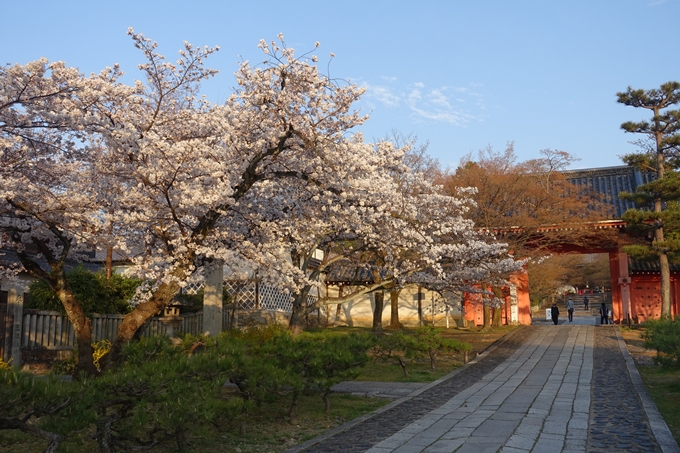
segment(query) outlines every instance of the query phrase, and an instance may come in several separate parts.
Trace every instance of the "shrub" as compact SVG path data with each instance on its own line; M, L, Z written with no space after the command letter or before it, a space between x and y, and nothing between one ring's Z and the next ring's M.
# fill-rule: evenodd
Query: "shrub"
M472 349L469 344L452 339L443 338L440 333L444 330L431 326L424 326L418 328L413 336L404 336L406 342L405 351L406 356L413 358L422 357L427 354L430 359L430 366L432 370L436 369L436 358L439 352L461 352Z
M300 378L302 391L319 393L324 403L325 411L330 412L330 401L328 397L332 386L342 381L356 378L359 373L359 368L364 366L368 360L367 352L375 343L374 336L350 333L346 335L329 333L318 333L316 334L303 334L297 337L293 345L293 354L281 358L285 361L281 364L288 363ZM293 405L297 404L294 399Z
M376 358L389 358L399 351L404 351L405 344L404 335L401 333L396 333L392 334L385 334L378 337L371 350L372 355Z
M80 266L66 272L67 282L87 315L94 313L116 313L125 314L131 311L129 301L133 296L137 287L142 283L140 279L128 278L115 274L108 280L103 272L93 273ZM64 313L63 307L56 295L48 285L41 281L35 281L30 286L25 307L34 309L59 311Z
M376 358L385 358L390 357L396 352L402 352L407 357L413 359L429 356L430 360L430 366L432 370L436 369L436 359L439 352L456 353L468 351L472 348L468 343L461 342L457 340L445 338L441 336L443 329L432 327L434 326L423 326L416 329L413 335L407 335L400 333L380 336L373 348L372 352ZM406 372L405 363L400 358L399 362L402 367L407 378L409 373Z
M71 415L86 421L96 428L95 437L102 451L151 449L154 445L169 451L172 442L179 451L185 449L188 432L214 429L221 421L232 419L240 414L242 403L222 398L221 391L224 383L237 360L238 353L225 348L220 351L216 341L202 339L207 348L201 354L191 354L186 346L197 338L186 338L184 343L177 347L166 337L143 338L127 346L123 352L126 361L122 366L109 370L100 377L77 383L82 400Z
M149 361L164 360L172 360L179 356L181 351L173 345L171 340L166 336L155 336L153 337L144 337L124 347L123 354L125 364L131 366L139 366Z
M666 318L658 320L648 320L645 324L645 332L641 335L644 341L644 347L656 350L658 355L654 359L657 364L666 367L680 367L680 321Z
M78 362L78 356L77 349L74 349L71 355L68 359L56 361L52 367L51 374L56 375L72 375L75 373ZM92 343L93 351L93 362L97 370L101 371L100 361L110 350L112 345L107 339Z
M58 417L74 404L79 395L72 386L55 378L45 379L36 377L26 373L16 372L10 367L1 367L0 372L0 429L16 429L28 434L48 441L48 447L46 451L56 451L66 434L75 426L71 423L49 423L49 419Z
M38 379L18 373L5 363L0 363L0 426L12 429L32 430L33 434L49 440L55 448L67 434L78 432L91 432L103 452L158 448L164 450L186 450L188 436L196 437L210 431L221 430L228 424L237 424L244 435L245 422L253 405L271 404L291 396L290 405L292 415L300 394L321 395L327 411L330 407L329 396L331 386L342 380L354 378L359 367L366 363L368 351L376 340L372 335L303 334L297 337L281 327L272 326L245 331L225 332L215 337L185 336L177 346L167 337L143 338L126 346L123 351L124 363L108 370L98 377L65 383L53 376L49 379ZM105 341L94 345L97 356L102 356L109 346ZM75 366L75 357L68 365ZM19 427L18 420L27 421ZM233 385L225 386L226 380Z
M251 327L247 329L236 329L228 332L228 337L239 339L249 345L254 346L284 338L290 338L292 335L290 331L284 326L277 324L270 324L272 325L262 326L260 325Z
M50 371L51 375L72 375L75 373L78 361L77 349L74 349L70 357L64 360L59 360L55 361Z

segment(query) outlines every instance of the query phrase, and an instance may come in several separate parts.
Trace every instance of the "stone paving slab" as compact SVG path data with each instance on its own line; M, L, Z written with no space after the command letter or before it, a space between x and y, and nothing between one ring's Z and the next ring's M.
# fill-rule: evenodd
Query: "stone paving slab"
M575 322L556 326L525 327L516 331L487 354L434 383L427 385L381 409L291 449L286 452L365 452L374 453L505 452L600 452L629 451L674 453L680 450L645 389L616 327Z

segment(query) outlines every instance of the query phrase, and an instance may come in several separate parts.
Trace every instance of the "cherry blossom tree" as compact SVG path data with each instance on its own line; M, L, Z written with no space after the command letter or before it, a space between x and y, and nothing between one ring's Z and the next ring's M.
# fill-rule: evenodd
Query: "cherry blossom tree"
M113 208L119 240L116 246L131 256L139 273L154 282L146 298L122 321L112 353L112 359L148 318L164 307L188 279L212 259L230 263L245 259L264 269L263 273L278 280L278 286L290 286L299 272L280 259L281 242L267 241L266 235L256 239L249 231L268 218L275 218L284 205L270 192L286 186L285 181L307 187L312 192L340 194L342 181L357 170L364 153L354 154L365 145L359 137L347 133L366 119L350 108L363 91L356 86L339 83L321 74L313 63L315 56L296 57L280 36L279 44L261 42L260 47L268 59L256 67L244 61L236 74L237 88L224 105L216 106L196 97L198 82L214 73L201 67L201 63L214 49L187 46L178 65L167 64L156 52L156 45L145 37L130 32L136 44L145 54L150 63L140 66L148 74L148 83L123 107L108 116L116 126L103 131L108 153L99 170L111 176L109 181L124 181L125 191L99 191L107 195L102 203ZM254 207L264 216L262 220L244 213ZM142 245L143 253L134 250Z
M23 270L48 284L57 295L74 327L80 361L81 370L93 374L90 322L69 287L65 277L66 260L93 249L102 226L101 218L97 214L96 195L88 184L92 179L93 162L100 151L100 141L87 130L101 119L91 101L113 85L120 74L117 67L86 77L60 62L50 63L42 59L24 66L10 65L0 68L0 247L13 253L21 266L5 266L0 270L7 276Z
M130 86L119 83L120 70L115 67L87 77L61 63L35 62L25 66L7 66L0 73L0 137L1 142L0 219L4 244L18 254L24 269L49 284L61 299L77 334L81 371L94 373L91 357L91 326L64 279L64 266L81 252L112 247L132 264L130 271L148 282L139 292L134 310L124 317L104 366L117 362L122 348L150 318L164 308L184 285L216 260L237 269L245 263L258 268L258 273L295 296L292 328L311 307L303 303L322 269L341 257L372 266L373 275L385 275L376 285L414 281L461 282L485 278L496 268L513 266L503 247L480 237L462 216L470 202L465 194L445 197L403 163L403 151L389 143L367 144L353 129L367 119L351 108L363 91L355 85L340 82L320 73L310 52L299 57L282 41L259 44L266 60L255 66L243 61L236 73L237 89L222 106L200 96L200 83L216 73L203 64L219 48L185 46L174 64L158 53L156 43L129 29L134 45L141 50L147 61L138 67L147 78ZM318 247L328 252L321 268L309 272L310 256ZM411 187L421 186L414 194L399 192L396 174Z
M320 74L310 61L313 56L296 59L292 49L262 42L261 49L270 57L256 68L244 61L236 75L238 88L224 105L217 106L198 96L200 82L216 73L202 65L217 48L195 48L186 42L178 63L169 63L156 50L156 43L129 30L134 42L148 60L140 66L148 80L129 87L114 83L117 68L106 73L109 77L86 78L60 64L51 66L68 72L70 78L55 92L63 95L51 105L41 104L41 114L63 122L56 126L46 125L43 142L48 143L44 171L50 174L60 142L71 135L87 144L71 166L84 166L79 173L64 167L61 173L71 175L74 185L67 190L62 179L56 178L51 196L56 193L69 200L68 211L91 222L87 225L76 224L69 216L59 220L56 234L35 210L22 213L54 235L87 235L91 241L105 240L134 264L133 271L150 282L135 309L123 319L109 359L116 360L121 348L149 318L165 307L185 282L211 260L235 261L245 258L261 264L271 262L277 245L243 241L238 218L239 203L250 191L276 179L302 180L311 185L331 185L344 174L325 170L328 162L347 162L356 140L345 133L365 119L349 109L362 92L354 85L340 84ZM29 150L25 137L11 137L8 126L3 128L3 139L17 142L20 153ZM10 93L2 98L2 105L16 105L19 112L31 107L28 102L13 102ZM45 70L25 77L39 84L46 84ZM73 322L85 342L90 325ZM10 86L17 75L8 69L2 74ZM19 160L10 151L3 151L3 161ZM70 244L59 249L64 260L72 251ZM259 204L264 209L277 210L278 206L265 201ZM15 223L17 215L8 208L7 223ZM34 238L23 235L16 250ZM14 184L8 182L2 187L8 194ZM19 115L5 108L8 117ZM80 353L85 363L87 346ZM75 206L85 195L88 199ZM44 99L43 92L34 97Z
M380 292L413 284L442 289L465 288L484 279L499 278L521 268L521 264L508 257L505 245L474 229L474 223L464 217L474 204L469 196L471 189L461 190L458 196L441 195L441 189L428 182L422 173L414 171L405 164L409 155L387 143L381 143L381 153L388 158L378 162L371 172L362 177L360 172L355 172L346 182L341 198L326 205L307 205L286 227L287 245L293 258L291 262L302 270L301 276L309 277L297 287L301 289L296 293L291 327L296 330L300 329L305 315L321 306L351 301L370 292ZM307 304L309 292L318 284L317 277L340 263L358 268L363 268L372 275L371 282L356 286L339 297L323 297L314 304ZM314 267L308 266L316 248L324 251L323 261ZM374 318L374 328L380 331L382 311L378 298ZM290 194L285 199L295 200L294 205L302 204ZM362 160L370 160L371 153Z

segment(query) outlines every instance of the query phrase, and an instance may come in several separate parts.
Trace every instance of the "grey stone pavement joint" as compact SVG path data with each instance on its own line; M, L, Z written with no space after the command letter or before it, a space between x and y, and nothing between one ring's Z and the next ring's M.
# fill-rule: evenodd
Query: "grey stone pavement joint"
M634 451L680 453L678 446L644 387L617 327L574 324L566 325L522 328L481 358L379 410L287 451L294 452L445 453L454 452L549 453Z

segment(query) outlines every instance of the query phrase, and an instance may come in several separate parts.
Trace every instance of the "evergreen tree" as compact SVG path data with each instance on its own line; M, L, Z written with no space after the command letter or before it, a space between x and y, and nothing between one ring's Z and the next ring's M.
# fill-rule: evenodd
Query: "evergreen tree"
M622 194L624 198L651 205L652 211L631 210L624 215L624 219L636 229L645 224L650 226L653 234L653 240L649 251L659 258L661 277L662 317L671 317L669 254L673 252L673 241L667 241L664 235L664 206L670 200L677 199L680 195L680 179L673 169L678 167L680 147L680 110L668 109L680 102L680 82L667 82L658 89L636 90L630 87L624 92L617 93L619 103L633 107L649 109L653 114L651 121L625 122L620 126L625 132L645 134L650 140L641 142L646 145L640 152L626 155L622 158L628 165L635 166L644 171L652 171L656 173L656 180L638 187L634 194Z

